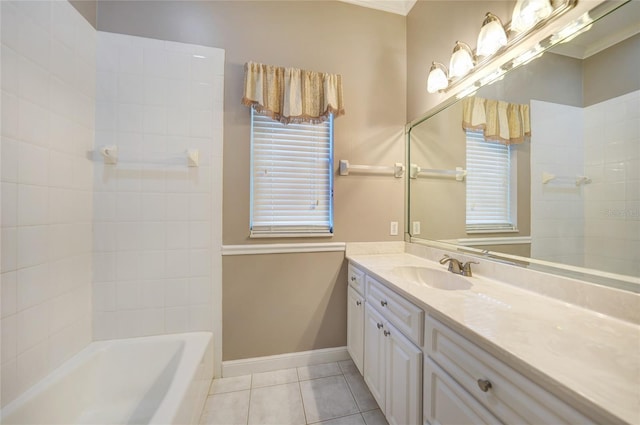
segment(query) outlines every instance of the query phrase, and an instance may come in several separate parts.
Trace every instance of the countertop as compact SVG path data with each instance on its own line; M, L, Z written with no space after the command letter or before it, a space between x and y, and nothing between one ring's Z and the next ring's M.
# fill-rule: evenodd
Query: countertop
M442 317L464 335L542 386L561 396L582 411L586 408L608 423L640 424L640 326L507 284L476 275L467 279L473 284L468 290L442 290L408 280L393 271L396 266L414 266L446 269L436 262L406 253L393 254L348 255L348 259L411 300L425 308L426 312Z

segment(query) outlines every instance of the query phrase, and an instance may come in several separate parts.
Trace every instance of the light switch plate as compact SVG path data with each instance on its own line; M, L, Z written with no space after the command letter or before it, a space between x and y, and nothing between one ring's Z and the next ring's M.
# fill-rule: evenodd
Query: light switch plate
M398 222L396 221L391 221L390 224L390 235L394 236L398 235Z

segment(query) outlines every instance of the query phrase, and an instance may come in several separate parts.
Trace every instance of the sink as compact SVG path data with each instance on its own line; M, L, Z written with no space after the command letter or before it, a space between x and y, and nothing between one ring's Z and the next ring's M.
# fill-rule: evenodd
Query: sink
M469 278L454 274L446 270L441 270L427 267L413 266L400 266L394 268L393 272L403 279L438 289L447 290L465 290L471 288L472 284L469 280Z

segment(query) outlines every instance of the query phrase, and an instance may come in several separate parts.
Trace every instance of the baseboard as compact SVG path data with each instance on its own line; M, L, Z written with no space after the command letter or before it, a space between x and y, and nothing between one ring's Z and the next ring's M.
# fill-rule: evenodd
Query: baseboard
M284 369L346 360L350 359L346 346L341 347L329 348L308 351L253 358L227 361L222 361L222 376L227 377L240 376L255 373L272 371Z

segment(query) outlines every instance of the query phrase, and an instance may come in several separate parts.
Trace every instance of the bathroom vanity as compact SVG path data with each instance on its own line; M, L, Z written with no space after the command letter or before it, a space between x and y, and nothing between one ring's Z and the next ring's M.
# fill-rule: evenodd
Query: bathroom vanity
M497 269L504 268L513 275L528 280L541 280L538 273L510 266L479 262L472 278L455 275L435 261L443 256L444 251L399 244L391 251L383 253L359 249L346 249L349 262L348 349L371 391L390 424L532 423L537 424L640 423L640 403L638 344L640 340L640 328L636 323L608 316L559 299L555 299L488 276ZM638 306L637 294L629 294L628 304ZM583 295L591 296L588 286Z

